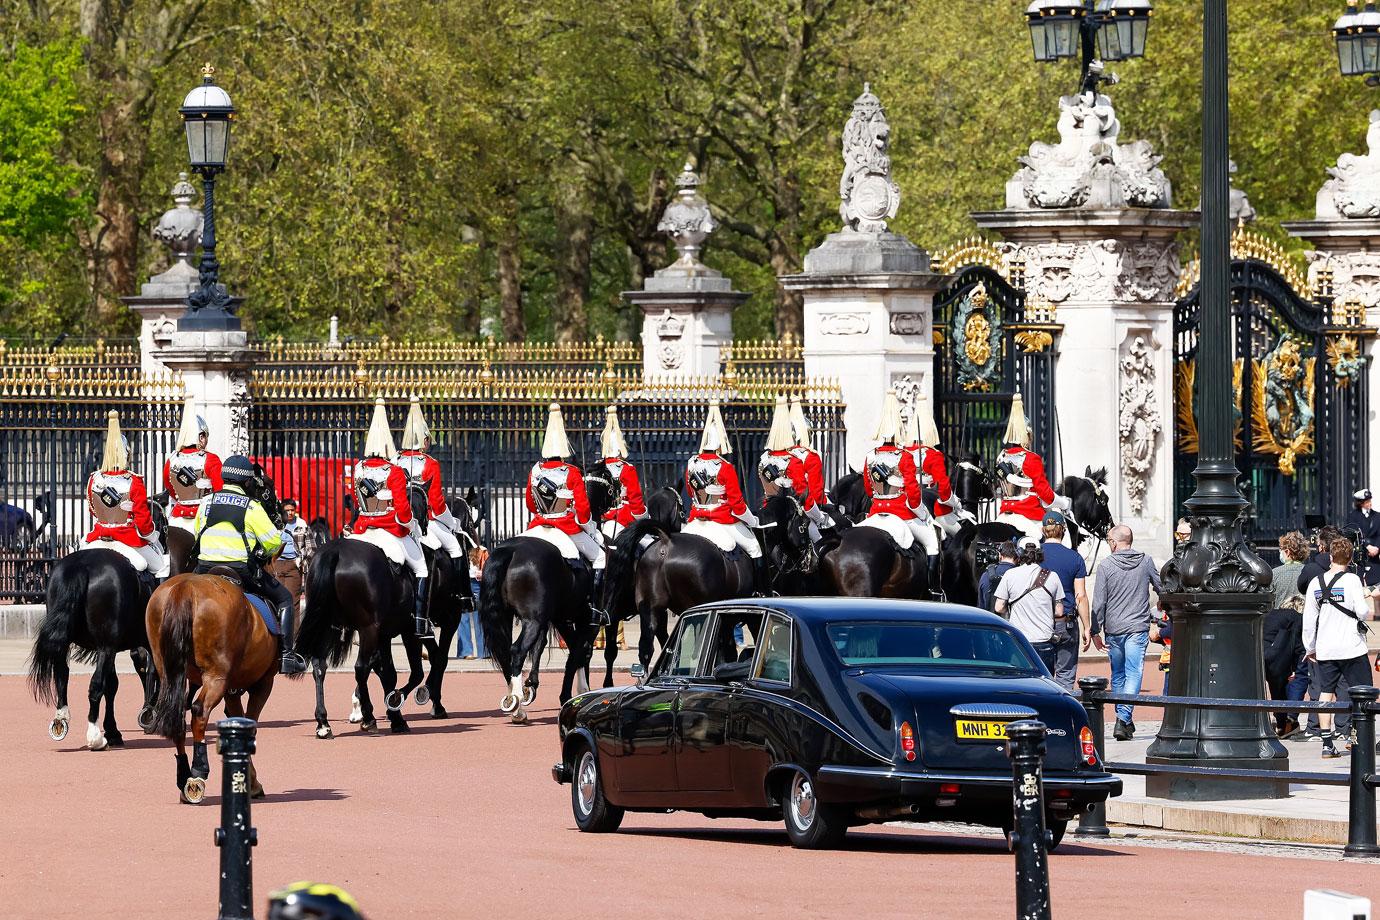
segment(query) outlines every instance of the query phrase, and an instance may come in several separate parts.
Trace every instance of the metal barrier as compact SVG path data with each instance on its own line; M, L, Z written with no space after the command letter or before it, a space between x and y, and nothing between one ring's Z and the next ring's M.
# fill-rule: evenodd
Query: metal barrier
M1340 701L1328 703L1274 700L1248 700L1107 693L1108 679L1101 677L1084 677L1078 681L1097 751L1109 772L1130 774L1192 776L1243 781L1270 780L1313 785L1348 786L1349 794L1348 841L1342 853L1348 857L1380 857L1376 828L1376 789L1380 784L1376 771L1376 743L1375 716L1380 710L1380 690L1369 686L1349 688L1350 703ZM1163 764L1142 764L1105 761L1105 705L1117 703L1162 708L1170 706L1215 710L1350 714L1356 739L1351 749L1350 768L1347 774ZM1095 806L1081 817L1075 834L1082 836L1108 836L1105 806Z

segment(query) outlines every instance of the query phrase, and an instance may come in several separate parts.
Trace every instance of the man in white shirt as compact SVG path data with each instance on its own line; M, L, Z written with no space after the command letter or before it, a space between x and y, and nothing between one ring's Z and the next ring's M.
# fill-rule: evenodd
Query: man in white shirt
M1344 681L1348 686L1368 686L1372 684L1363 621L1371 618L1366 589L1357 575L1348 571L1353 555L1353 544L1345 538L1333 539L1329 547L1331 566L1327 572L1315 578L1306 590L1303 623L1303 640L1309 661L1316 661L1320 685L1320 701L1334 701L1338 684ZM1334 745L1332 713L1320 713L1324 757L1333 758L1343 755Z
M1028 537L1020 540L1018 564L1003 575L995 593L995 609L998 614L1005 616L1030 642L1052 676L1056 666L1056 648L1053 640L1056 618L1062 619L1065 614L1063 607L1064 590L1059 575L1043 566L1043 551L1039 543Z

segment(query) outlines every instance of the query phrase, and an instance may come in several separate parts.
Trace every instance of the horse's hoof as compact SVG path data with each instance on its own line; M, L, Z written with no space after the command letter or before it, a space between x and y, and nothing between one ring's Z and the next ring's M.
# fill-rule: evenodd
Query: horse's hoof
M517 709L519 702L518 696L511 694L506 694L503 698L500 704L500 709L504 714L512 713Z
M424 706L428 704L431 700L431 695L429 689L426 685L421 685L415 690L414 698L417 705Z
M357 708L351 711L351 713L348 719L349 723L354 724L360 724L363 720L362 712Z
M390 718L390 731L394 734L401 734L410 733L411 729L405 720L400 717Z
M205 779L197 777L190 777L184 783L182 791L182 802L189 804L199 804L204 800L206 783Z
M370 719L366 721L361 721L360 728L363 733L370 734L376 734L378 729L376 719Z
M448 718L448 712L438 701L433 705L431 714L433 719L444 719Z
M528 714L523 710L519 709L510 716L512 724L519 725L526 724L528 721Z
M117 731L110 731L106 736L108 746L112 748L120 748L124 747L124 741L121 733Z
M89 725L86 739L86 745L90 751L101 751L108 747L108 741L105 735L100 728L94 725Z
M51 740L60 742L65 739L69 730L69 723L68 719L56 718L50 722L49 733Z
M389 712L396 712L400 710L405 700L404 695L399 691L395 689L387 694L385 698L386 707Z
M536 696L536 688L528 685L524 690L522 697L522 706L529 706L534 703Z
M323 726L318 726L316 730L316 738L323 740L329 740L334 738L332 728L328 725Z
M265 798L266 794L262 785L256 780L255 780L251 787L250 794L251 799L260 799Z
M146 705L139 710L137 718L137 723L141 730L147 734L152 732L155 716L154 709L150 706Z

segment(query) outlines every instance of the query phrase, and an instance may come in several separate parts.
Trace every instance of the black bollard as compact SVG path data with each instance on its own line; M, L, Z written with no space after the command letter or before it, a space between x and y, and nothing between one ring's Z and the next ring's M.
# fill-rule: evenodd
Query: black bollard
M1048 860L1042 782L1042 762L1046 752L1044 723L1034 720L1020 720L1007 724L1007 752L1012 762L1014 815L1011 844L1016 860L1016 900L1018 920L1048 920L1051 916L1049 890Z
M245 718L229 718L218 722L218 751L222 757L222 785L221 826L214 831L215 845L220 848L220 880L218 920L253 920L252 861L252 847L257 844L257 834L250 821L250 759L255 750L256 722Z
M1369 782L1376 772L1376 744L1375 713L1368 707L1380 697L1380 690L1372 686L1356 686L1350 688L1351 708L1351 723L1356 739L1351 751L1349 803L1349 839L1343 851L1345 857L1380 857L1376 834L1376 789Z
M1095 696L1106 691L1109 681L1104 677L1083 677L1077 681L1082 695L1081 701L1086 713L1095 748L1099 761L1105 764L1105 723L1104 704ZM1073 834L1086 837L1110 837L1110 832L1106 823L1106 802L1100 802L1090 806L1081 817Z

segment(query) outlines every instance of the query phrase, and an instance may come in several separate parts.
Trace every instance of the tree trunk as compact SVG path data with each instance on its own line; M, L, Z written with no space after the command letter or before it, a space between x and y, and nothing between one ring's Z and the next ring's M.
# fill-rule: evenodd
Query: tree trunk
M797 253L800 242L799 227L802 208L797 174L791 169L774 183L774 195L778 224L768 240L769 263L776 277L795 273L801 270ZM798 342L803 340L803 301L799 293L785 290L778 284L775 301L775 332L779 338L791 335Z
M572 171L571 176L559 183L555 191L556 258L555 263L556 287L553 314L554 337L557 341L568 342L583 340L588 334L587 303L590 289L591 253L594 227L592 204L578 172Z
M525 341L526 334L521 285L521 242L517 221L515 216L501 228L497 245L497 255L502 331L505 340L515 342Z
M140 191L149 162L148 130L140 116L137 100L144 96L144 88L139 81L130 78L99 52L94 52L89 71L94 82L108 88L109 94L96 115L100 136L100 158L97 169L96 225L92 234L94 251L88 256L94 270L91 281L98 320L104 328L127 326L131 314L118 298L136 293L138 261L142 239L139 230L141 207Z

